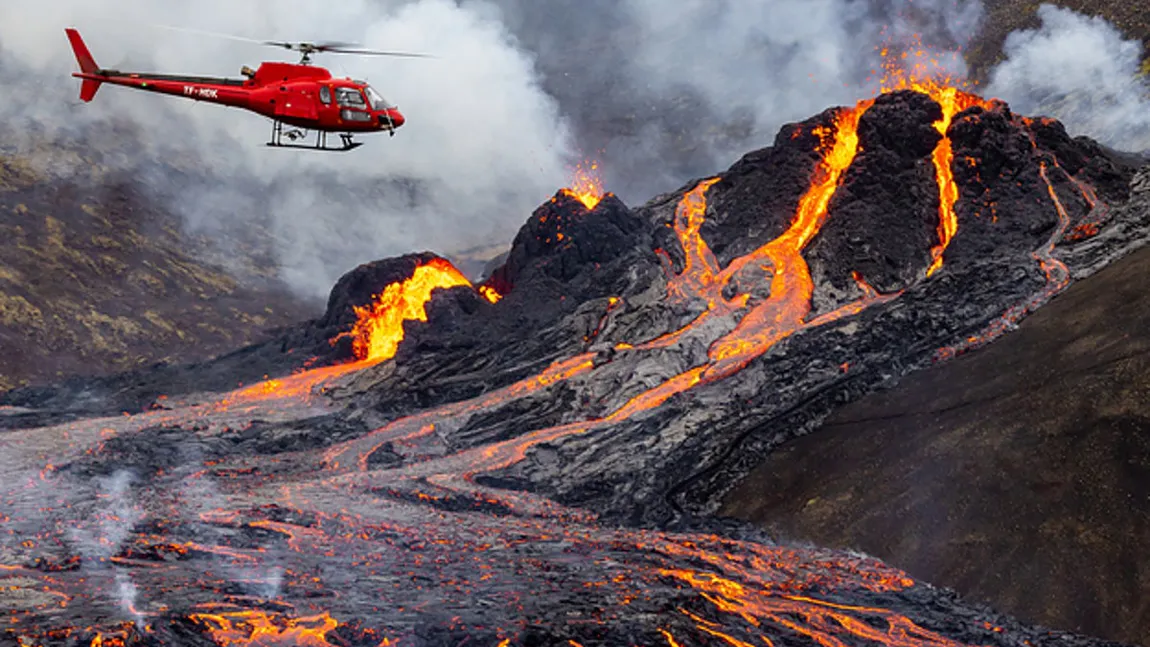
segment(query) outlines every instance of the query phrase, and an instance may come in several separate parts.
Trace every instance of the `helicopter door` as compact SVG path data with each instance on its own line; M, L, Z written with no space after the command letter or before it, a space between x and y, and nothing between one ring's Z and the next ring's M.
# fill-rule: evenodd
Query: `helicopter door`
M281 86L279 96L276 105L276 115L280 117L309 120L318 120L318 99L315 92L310 89L294 87Z

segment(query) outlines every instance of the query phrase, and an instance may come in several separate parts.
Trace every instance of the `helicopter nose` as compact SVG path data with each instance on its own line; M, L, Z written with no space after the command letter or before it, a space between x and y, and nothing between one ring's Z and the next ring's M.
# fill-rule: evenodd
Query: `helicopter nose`
M405 123L405 117L401 114L399 110L393 108L386 111L386 114L380 116L381 125L397 128L401 126Z

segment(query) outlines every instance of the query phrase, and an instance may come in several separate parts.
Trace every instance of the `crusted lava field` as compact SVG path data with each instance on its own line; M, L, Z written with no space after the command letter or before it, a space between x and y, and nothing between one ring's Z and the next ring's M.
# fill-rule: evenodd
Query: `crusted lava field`
M31 645L810 645L1083 645L1103 642L1026 625L858 553L776 544L760 530L711 517L727 490L782 442L809 431L836 408L917 369L987 344L1071 284L1146 242L1150 211L1129 206L1139 163L1067 134L1057 121L1016 116L1006 106L930 82L784 126L773 146L750 153L726 171L633 209L591 187L560 191L526 221L503 264L477 287L432 253L361 265L336 284L323 317L210 363L8 393L1 403L0 463L7 477L0 494L0 575L6 637Z

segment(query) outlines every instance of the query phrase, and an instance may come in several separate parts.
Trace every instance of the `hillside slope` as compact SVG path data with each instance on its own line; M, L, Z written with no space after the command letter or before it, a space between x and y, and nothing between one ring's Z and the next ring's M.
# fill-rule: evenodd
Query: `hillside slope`
M820 430L782 446L726 498L724 514L761 523L783 536L869 552L923 578L1034 622L1140 644L1150 644L1150 571L1143 551L1150 542L1150 336L1150 250L1143 249L1075 286L1022 323L1019 329L989 347L905 379L897 388L872 395L837 412Z
M262 331L313 316L312 306L298 299L271 278L272 263L236 247L236 267L264 267L264 275L222 269L202 260L209 245L184 231L179 217L144 196L130 173L100 173L98 161L73 159L92 174L81 177L64 177L41 170L24 156L0 156L0 348L0 389L59 380L62 376L99 374L128 370L160 361L189 361L203 359L261 338Z

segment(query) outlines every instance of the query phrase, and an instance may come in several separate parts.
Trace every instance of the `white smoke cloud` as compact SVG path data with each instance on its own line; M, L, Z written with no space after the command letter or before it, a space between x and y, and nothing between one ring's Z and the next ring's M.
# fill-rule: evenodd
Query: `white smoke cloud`
M1139 152L1150 149L1150 87L1138 74L1143 46L1137 41L1125 40L1117 29L1102 18L1086 16L1051 5L1042 5L1037 12L1043 24L1039 29L1015 32L1008 37L1005 46L1006 60L992 72L988 94L1005 99L1015 111L1026 114L1045 113L1062 121L1073 134L1084 134L1119 149Z
M249 175L282 188L266 203L279 262L294 285L307 295L324 296L338 276L360 262L421 249L450 250L488 242L493 236L509 239L529 212L566 182L570 159L568 131L553 100L539 88L532 58L517 47L490 6L478 1L420 0L405 2L271 0L158 3L147 0L56 0L49 5L31 0L0 2L0 46L3 56L28 72L25 82L0 84L0 119L33 123L38 134L66 135L113 117L127 117L142 127L143 153L155 157L198 155L221 177ZM113 87L103 87L92 104L77 106L78 81L68 78L76 66L62 29L79 28L99 65L121 69L237 77L240 65L280 59L284 53L257 45L161 29L153 25L168 25L261 39L354 41L368 47L433 53L438 59L424 60L326 56L316 60L337 75L366 79L404 112L408 122L393 139L380 135L362 137L369 145L345 155L279 151L265 148L271 122L246 112ZM200 230L212 232L215 225L253 216L210 196L260 192L239 180L180 194L177 205ZM420 203L411 206L407 197L369 188L397 177L424 187Z

